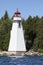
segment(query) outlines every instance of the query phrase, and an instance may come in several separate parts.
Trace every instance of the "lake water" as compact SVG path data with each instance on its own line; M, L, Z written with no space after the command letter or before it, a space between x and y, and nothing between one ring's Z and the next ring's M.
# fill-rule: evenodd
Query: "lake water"
M0 65L43 65L43 56L29 56L17 57L4 57L0 56Z

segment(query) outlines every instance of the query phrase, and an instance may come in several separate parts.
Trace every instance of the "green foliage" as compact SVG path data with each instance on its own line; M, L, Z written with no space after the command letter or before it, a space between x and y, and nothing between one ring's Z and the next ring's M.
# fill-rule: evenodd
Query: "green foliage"
M39 18L38 16L32 18L32 16L30 16L25 20L23 19L22 21L24 33L24 37L26 42L26 46L27 52L29 49L33 49L34 51L43 52L43 17ZM9 43L10 37L10 31L12 27L12 19L13 18L9 19L8 12L6 10L4 15L0 20L0 50L6 50L7 52Z
M0 19L5 19L3 20L9 19L8 12L6 10L5 13L3 17Z
M12 19L11 21L8 17L8 13L6 16L4 14L3 20L1 17L0 24L0 50L7 50L8 48L10 36L10 32L12 25Z
M24 34L26 42L26 47L28 52L29 49L33 49L34 51L38 51L38 49L43 49L43 17L39 18L38 16L32 18L30 15L26 21L25 19L24 26L25 34Z

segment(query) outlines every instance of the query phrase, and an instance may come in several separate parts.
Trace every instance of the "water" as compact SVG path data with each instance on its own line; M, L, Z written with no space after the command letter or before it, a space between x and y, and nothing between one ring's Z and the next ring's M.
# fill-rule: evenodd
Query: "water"
M0 56L0 65L43 65L43 56L29 56L25 57L27 56L21 57L4 57Z

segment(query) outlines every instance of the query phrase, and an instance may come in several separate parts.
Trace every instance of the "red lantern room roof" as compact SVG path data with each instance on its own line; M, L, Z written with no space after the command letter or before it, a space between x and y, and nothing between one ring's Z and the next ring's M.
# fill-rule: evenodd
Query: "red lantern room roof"
M15 13L16 15L21 14L18 10L17 8L17 11Z

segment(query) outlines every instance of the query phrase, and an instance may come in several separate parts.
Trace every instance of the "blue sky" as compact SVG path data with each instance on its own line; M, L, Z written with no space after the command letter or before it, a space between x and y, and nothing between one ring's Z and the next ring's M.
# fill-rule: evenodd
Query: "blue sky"
M32 17L38 15L39 17L43 16L43 0L0 0L0 19L4 14L6 9L8 11L9 17L12 17L17 8L18 8L21 13L21 16L26 19L26 17L27 19L30 14Z

